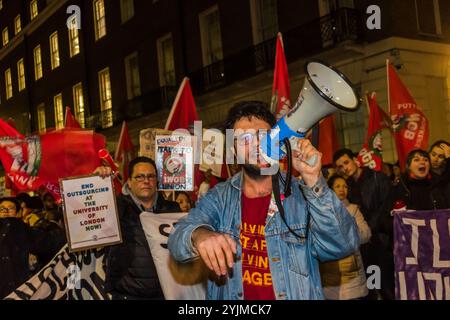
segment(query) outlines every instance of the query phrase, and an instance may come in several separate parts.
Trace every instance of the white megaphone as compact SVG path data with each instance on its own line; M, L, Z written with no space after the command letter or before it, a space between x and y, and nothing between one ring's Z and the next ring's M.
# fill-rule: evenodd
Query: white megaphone
M260 143L260 152L264 159L271 165L275 164L286 155L286 149L283 141L286 137L291 140L294 147L296 147L295 138L304 138L309 130L311 128L322 119L338 110L351 111L356 111L359 106L359 100L357 95L354 91L351 83L346 76L334 68L320 61L313 60L305 63L305 67L306 78L304 84L297 101L292 109L283 117L276 124ZM314 166L317 160L315 156L305 160L310 166Z

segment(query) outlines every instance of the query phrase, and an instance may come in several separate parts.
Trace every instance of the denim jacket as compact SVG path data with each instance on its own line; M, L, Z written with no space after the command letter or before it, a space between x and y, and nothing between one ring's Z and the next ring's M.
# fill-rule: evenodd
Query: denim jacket
M265 233L270 270L276 299L289 300L323 299L323 295L319 271L318 261L336 260L349 255L359 249L359 236L355 221L333 191L329 189L323 177L311 189L302 182L292 181L292 194L283 200L286 221L292 230L304 237L298 238L289 231L278 212L266 218ZM240 235L241 217L241 200L243 175L241 171L226 182L217 185L200 200L197 207L192 209L187 217L179 221L175 226L175 231L170 235L168 243L171 254L176 261L187 262L199 256L192 244L191 235L195 229L202 227L231 236L237 242L237 252L234 267L228 278L220 282L208 280L207 299L222 300L244 300L243 293Z

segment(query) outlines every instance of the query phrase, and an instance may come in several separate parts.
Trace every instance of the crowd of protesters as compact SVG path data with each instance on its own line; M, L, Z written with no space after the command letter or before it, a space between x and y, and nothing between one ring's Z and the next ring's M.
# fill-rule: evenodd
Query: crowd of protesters
M0 268L1 272L0 281L0 299L5 297L53 259L54 255L66 244L66 238L61 207L57 205L51 193L42 192L40 195L32 196L26 193L21 193L14 197L0 198Z
M333 158L333 166L324 166L326 173L334 168L336 173L328 176L330 186L344 203L352 203L357 205L363 216L358 218L348 206L349 213L355 217L361 233L361 218L367 222L370 229L370 241L361 235L361 250L362 262L355 259L346 258L333 264L335 274L340 274L340 282L335 279L330 280L331 266L327 267L322 275L325 288L325 292L330 292L329 298L336 299L359 298L356 285L352 296L349 292L349 283L356 283L361 276L352 264L356 265L360 262L366 267L372 265L379 266L381 273L381 287L377 290L371 290L365 298L370 299L395 299L394 268L393 243L394 239L393 230L393 214L398 210L433 210L450 208L450 144L442 139L432 144L429 151L417 149L410 152L404 165L405 171L401 172L399 163L391 164L383 163L383 171L375 171L366 167L360 168L357 161L357 155L348 149L337 150ZM328 284L333 283L341 283L338 292L334 286L333 291L327 290ZM348 197L342 199L344 193L348 193ZM348 275L350 270L354 270L353 275Z
M287 257L292 261L297 255L306 261L293 261L290 265L300 274L310 271L310 291L299 293L299 288L288 288L290 298L302 297L344 300L353 299L395 299L393 245L393 216L396 210L433 210L450 208L450 143L439 139L427 151L418 149L410 152L405 164L384 164L380 172L359 165L356 154L350 149L340 149L333 155L333 163L315 167L320 175L307 185L305 179L312 170L299 163L295 165L306 174L293 183L292 193L299 199L291 200L286 220L277 221L279 230L286 230L280 235L279 243L296 254ZM114 299L164 299L151 255L139 219L140 212L147 211L155 213L176 212L189 212L187 219L179 222L179 229L169 238L170 253L181 260L200 255L220 279L227 275L226 269L237 269L232 257L238 257L235 240L241 238L238 230L228 230L237 233L235 238L226 235L222 244L213 243L223 236L208 227L212 217L219 218L220 230L227 228L228 220L222 221L224 212L228 213L230 204L237 215L240 211L229 200L247 202L245 215L261 205L262 220L256 224L263 226L275 200L271 198L273 179L262 180L248 165L229 167L233 177L215 190L211 170L204 172L200 188L194 193L179 191L166 198L165 194L157 192L156 164L150 158L138 157L131 162L128 169L130 177L117 200L124 243L108 248L105 257L106 287ZM0 299L6 296L49 262L67 241L64 227L62 210L50 193L37 191L34 196L24 193L0 199ZM325 199L329 205L322 207L313 219L331 219L321 215L330 208L342 215L337 221L348 231L339 242L317 228L310 231L333 244L328 248L318 248L322 257L319 264L312 262L313 252L305 253L301 248L310 230L299 229L291 230L290 223L299 217L289 214L298 209L308 215L304 200L319 206L318 197ZM244 105L237 112L230 128L240 125L269 128L274 120L266 113L264 106ZM377 265L381 272L381 287L375 290L367 290L366 267ZM227 289L208 286L217 297L234 298L240 285L235 283ZM260 287L248 285L243 298L254 297L274 298L275 286L262 294L256 294ZM214 262L201 242L205 241L228 250ZM359 233L359 248L350 251L343 248L347 241L353 242L355 233ZM264 196L252 192L265 184L270 187ZM102 176L111 175L111 168L101 167L95 171ZM277 282L276 270L268 269L272 281ZM289 285L305 280L297 274ZM220 197L219 192L228 199L219 203L213 196ZM321 283L323 294L316 292L316 283ZM255 199L264 199L264 204L253 205ZM343 247L330 255L333 245ZM280 269L282 276L294 274ZM316 275L314 269L320 270L320 282ZM308 145L310 152L317 152L313 146ZM203 225L200 218L206 219ZM331 224L323 223L324 228ZM400 167L406 168L402 173ZM304 192L305 198L299 196Z

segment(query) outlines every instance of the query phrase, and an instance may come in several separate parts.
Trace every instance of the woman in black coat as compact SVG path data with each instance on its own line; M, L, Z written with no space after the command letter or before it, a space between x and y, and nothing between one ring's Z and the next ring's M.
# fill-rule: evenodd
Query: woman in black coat
M0 286L0 299L2 299L27 280L30 275L28 263L28 258L30 251L31 242L29 228L21 219L16 216L19 206L13 199L2 199L0 202Z

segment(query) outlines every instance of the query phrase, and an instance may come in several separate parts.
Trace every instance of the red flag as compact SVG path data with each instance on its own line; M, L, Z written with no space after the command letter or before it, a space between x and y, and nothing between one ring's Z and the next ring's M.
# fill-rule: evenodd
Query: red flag
M367 134L365 142L357 157L359 162L361 166L366 166L373 170L378 171L382 171L382 130L385 125L383 117L383 111L377 103L375 93L371 95L367 94L366 97L369 108L369 122Z
M5 189L9 189L11 193L12 196L18 195L19 191L17 188L8 176L7 174L5 177ZM7 121L8 125L13 129L16 130L15 122L13 118L9 117ZM2 133L0 133L0 136L4 134ZM19 134L17 130L17 134Z
M291 109L290 92L290 88L288 71L284 52L282 36L279 32L277 36L276 51L275 64L273 84L271 104L271 109L275 114L278 121L281 118Z
M339 148L339 144L336 132L335 125L335 115L330 115L321 121L319 125L319 142L318 149L322 154L322 164L331 164L333 159L333 155Z
M119 162L122 176L124 183L128 178L128 165L131 160L135 157L135 149L128 131L128 127L125 121L123 121L122 127L118 143L116 148L115 155L115 161Z
M65 128L81 128L81 127L76 118L75 118L71 112L71 111L70 107L66 107L65 120Z
M407 154L414 149L422 149L426 150L428 146L429 130L428 120L398 76L393 67L387 62L388 97L390 113L393 125L393 130L395 138L399 163L402 170L405 168Z
M35 190L42 186L46 187L56 198L60 199L58 179L73 176L83 175L92 173L100 164L97 151L105 147L105 138L101 135L95 133L91 130L67 129L49 131L43 134L24 137L6 123L0 119L0 159L8 176L19 190L26 191Z
M195 101L194 100L191 89L189 79L185 76L181 84L167 120L165 127L166 130L175 130L181 128L188 129L190 125L194 125L194 121L199 120L196 109Z

